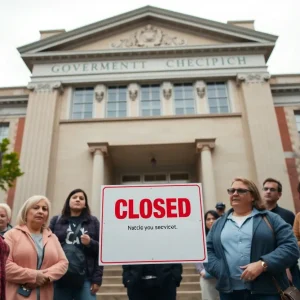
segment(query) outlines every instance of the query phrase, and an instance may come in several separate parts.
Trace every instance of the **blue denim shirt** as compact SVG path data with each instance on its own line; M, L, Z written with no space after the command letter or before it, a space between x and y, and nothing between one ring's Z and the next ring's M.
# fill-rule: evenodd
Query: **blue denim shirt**
M228 215L225 225L221 233L221 240L222 244L228 264L230 273L230 281L232 285L233 290L239 290L246 289L244 282L240 280L243 271L239 266L244 266L250 263L251 248L253 232L253 216L259 212L255 209L253 209L251 214L248 216L240 227L233 219L232 213Z

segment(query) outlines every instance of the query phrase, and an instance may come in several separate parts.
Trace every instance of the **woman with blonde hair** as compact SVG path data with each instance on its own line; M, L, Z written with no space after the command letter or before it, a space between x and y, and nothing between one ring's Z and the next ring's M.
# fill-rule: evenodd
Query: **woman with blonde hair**
M208 262L204 264L206 271L217 279L216 289L220 292L220 300L238 300L242 299L257 300L280 300L280 295L272 279L274 277L282 290L288 289L289 283L286 273L286 269L295 264L299 256L299 252L296 239L290 226L279 216L265 209L259 192L256 186L252 181L242 178L235 178L232 183L231 187L227 190L232 208L225 214L215 222L208 235L207 240Z
M9 206L5 203L0 203L0 235L2 235L3 236L6 232L12 228L11 224L10 226L11 214L11 210Z
M50 211L50 201L44 196L32 196L24 203L17 216L16 226L4 235L6 241L10 248L10 252L7 260L6 269L6 286L7 300L20 300L26 298L30 300L53 300L53 281L57 280L63 276L66 271L68 266L68 262L57 238L48 227Z

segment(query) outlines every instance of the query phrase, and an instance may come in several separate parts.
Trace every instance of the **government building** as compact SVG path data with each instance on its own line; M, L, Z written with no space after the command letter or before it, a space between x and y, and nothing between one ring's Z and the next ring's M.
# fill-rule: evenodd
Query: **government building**
M213 209L218 201L225 202L229 208L229 198L226 191L234 177L241 176L254 180L261 189L264 179L271 176L281 181L283 185L283 194L279 205L293 211L300 211L300 202L297 190L300 172L300 75L273 75L268 72L267 64L276 44L277 36L255 30L253 21L229 21L225 24L154 7L147 6L70 31L60 30L41 31L40 40L18 48L20 55L32 74L30 83L24 82L24 87L0 88L0 139L7 137L11 140L11 148L20 154L21 169L25 174L17 180L16 186L6 193L2 192L1 199L13 207L13 218L27 197L37 194L46 195L52 202L54 214L59 213L69 192L78 186L87 192L93 214L99 216L100 185L116 185L202 182L205 210Z

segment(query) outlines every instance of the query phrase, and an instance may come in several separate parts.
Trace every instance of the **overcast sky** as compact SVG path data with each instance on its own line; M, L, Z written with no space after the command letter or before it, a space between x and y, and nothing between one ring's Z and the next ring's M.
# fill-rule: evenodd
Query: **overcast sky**
M86 25L132 10L148 5L155 6L203 18L226 23L229 20L255 20L255 29L264 32L279 36L276 46L268 62L269 72L273 74L300 73L300 0L209 0L205 1L199 0L175 0L171 1L153 0L149 1L139 0L110 0L104 1L98 0L0 0L0 87L11 86L26 86L30 79L30 73L20 56L16 48L38 40L40 36L39 30L58 29L64 29L68 31Z

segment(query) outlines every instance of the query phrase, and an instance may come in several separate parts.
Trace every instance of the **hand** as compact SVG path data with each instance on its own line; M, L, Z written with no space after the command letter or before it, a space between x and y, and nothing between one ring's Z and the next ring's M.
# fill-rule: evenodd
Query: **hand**
M244 270L241 276L241 279L247 281L252 281L256 279L264 270L262 264L261 266L261 261L256 262L252 263L244 266L240 266L240 268Z
M205 270L202 270L200 273L200 277L205 278L205 274L206 274Z
M96 294L98 291L100 287L100 285L93 283L95 284L92 284L90 289L92 294Z
M81 240L81 243L84 245L88 246L90 243L91 239L89 235L85 234L84 234L80 236Z
M49 279L46 275L41 272L38 272L36 279L36 283L34 283L38 286L41 286L48 282L49 280Z
M32 290L37 288L39 286L35 283L27 283L23 285L25 286L23 287L27 287L25 288Z

